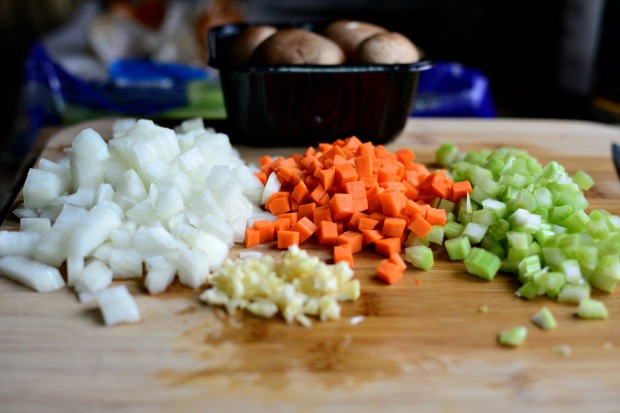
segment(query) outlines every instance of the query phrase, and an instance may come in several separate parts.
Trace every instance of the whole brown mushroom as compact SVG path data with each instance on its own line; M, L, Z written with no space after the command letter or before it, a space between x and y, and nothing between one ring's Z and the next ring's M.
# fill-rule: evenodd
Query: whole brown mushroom
M420 60L421 54L418 48L406 37L400 33L392 32L387 32L383 33L379 33L368 38L361 43L356 52L356 59L362 63L375 64L405 64L414 63Z
M294 28L290 29L281 29L261 43L255 52L252 58L253 63L269 65L307 64L324 65L337 65L345 62L345 56L341 48L333 41L321 35L303 29Z
M231 43L228 53L228 59L230 63L237 64L246 64L250 62L253 54L260 44L278 31L275 27L267 25L257 25L248 27L240 32Z
M379 33L388 32L385 28L371 23L359 21L342 19L332 22L323 30L322 34L332 40L340 46L344 52L348 60L354 60L356 51L360 43L372 36Z

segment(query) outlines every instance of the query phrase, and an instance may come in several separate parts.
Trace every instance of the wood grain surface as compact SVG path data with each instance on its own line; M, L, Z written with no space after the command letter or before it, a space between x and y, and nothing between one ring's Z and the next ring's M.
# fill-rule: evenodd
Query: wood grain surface
M43 295L0 277L0 412L344 412L483 412L490 411L515 412L619 412L620 404L620 294L592 294L605 302L611 314L607 321L580 320L575 317L575 307L542 297L528 302L515 297L516 281L505 274L488 283L466 273L462 264L449 262L443 248L436 248L436 264L429 273L409 268L402 282L390 287L375 280L374 269L380 257L368 251L356 257L355 272L362 284L362 296L355 302L342 304L342 320L315 324L311 329L287 324L280 319L264 320L240 312L229 317L221 310L200 304L196 291L177 286L158 296L148 296L137 282L126 283L135 296L144 320L139 324L104 327L98 310L91 304L80 304L69 289ZM592 208L603 208L620 215L620 184L610 157L610 141L620 142L620 128L574 121L414 119L388 148L412 147L420 162L431 163L434 150L443 142L456 142L463 150L512 146L526 149L542 162L558 160L572 173L581 168L592 175L597 184L586 194ZM102 120L61 130L50 139L42 156L56 160L79 131L89 125L109 137L111 120ZM529 333L526 343L518 349L503 348L495 342L498 331L517 325L527 325ZM544 305L551 308L560 326L552 332L539 330L528 320ZM254 163L263 154L289 155L302 148L261 148L238 147L243 158ZM570 345L570 355L561 356L551 351L553 345ZM329 251L310 245L311 253L329 260ZM15 229L18 221L9 217L1 228ZM350 322L354 316L365 316L360 324ZM267 244L256 249L278 253ZM489 307L486 314L478 310L483 304ZM234 258L241 249L236 247L230 253Z

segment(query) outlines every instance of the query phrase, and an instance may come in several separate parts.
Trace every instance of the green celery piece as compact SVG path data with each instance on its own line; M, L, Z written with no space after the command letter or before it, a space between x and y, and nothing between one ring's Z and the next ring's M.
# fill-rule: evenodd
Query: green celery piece
M552 207L551 214L548 218L550 222L555 223L559 223L565 220L568 216L572 214L574 210L572 206L568 205L561 205Z
M577 304L583 300L590 297L591 289L590 284L586 283L580 284L576 284L566 283L562 288L558 296L558 302L564 302L573 303Z
M536 199L537 204L539 208L550 209L553 205L553 200L551 192L545 187L541 187L534 189L533 194Z
M491 236L496 240L501 240L506 239L506 234L510 229L510 225L508 221L504 219L500 219L497 221L488 228L487 233Z
M602 219L596 220L591 219L586 225L586 231L593 237L598 239L602 239L607 238L610 234L610 229L606 221Z
M439 204L438 207L439 209L443 209L448 213L450 213L454 211L455 207L455 203L446 199L440 198Z
M563 261L560 265L560 269L564 274L567 282L574 283L578 283L584 281L582 276L580 267L578 259L571 259Z
M494 212L487 209L478 210L473 212L472 217L472 222L475 223L484 225L488 227L498 220L498 219Z
M530 300L534 299L535 297L539 295L540 287L537 283L531 280L524 283L517 291L517 296Z
M443 243L444 235L444 226L437 225L433 225L428 233L425 238L428 242L433 243L440 245Z
M498 342L504 346L515 347L521 346L524 343L527 336L527 328L524 326L518 326L510 329L500 332L498 336Z
M437 163L443 167L448 167L457 160L459 154L458 149L456 145L452 143L442 143L435 153L435 158Z
M506 215L507 209L506 204L493 198L489 198L482 201L482 206L483 210L490 210L495 214L497 218L502 218Z
M530 256L530 252L529 247L524 249L508 247L507 259L516 263L517 264L525 258L529 256Z
M560 222L560 225L564 226L570 231L574 233L582 232L586 231L587 224L590 220L587 214L584 210L580 209L581 210L576 210L571 214L567 218Z
M484 236L488 228L486 225L479 224L472 222L466 224L464 229L462 233L463 236L467 236L472 244L476 244L480 242Z
M477 201L475 202L481 203L486 199L492 198L492 195L487 192L483 189L481 185L478 185L474 186L472 191L470 195L472 200Z
M531 321L542 329L545 330L549 330L557 328L558 325L556 320L551 311L547 307L543 307L532 317Z
M492 180L493 176L492 172L486 169L479 165L474 165L469 171L468 176L472 186L477 186L488 180Z
M546 165L542 170L542 176L547 179L551 181L557 181L561 176L566 176L566 172L564 167L555 161L552 161Z
M558 296L566 282L565 277L563 273L554 271L548 272L541 272L533 276L534 281L542 288L543 288L547 296L554 298Z
M495 181L491 179L481 182L480 186L484 191L492 197L495 198L503 189L503 188L500 184Z
M453 238L458 237L462 234L464 227L464 225L454 221L448 221L444 227L444 233L446 237L450 239Z
M529 246L533 238L531 234L522 232L512 231L508 231L506 234L509 246L519 249L529 249Z
M531 233L533 234L539 231L542 223L542 218L538 215L534 214L527 210L522 208L516 210L509 218L509 222L512 228L519 231Z
M594 272L589 281L591 285L597 288L609 293L613 292L620 278L620 258L617 253L599 257L598 263Z
M608 311L604 303L601 301L589 298L587 298L580 301L579 306L577 312L578 317L588 319L604 319L608 318Z
M405 248L405 252L406 258L414 267L427 271L433 267L434 263L434 259L432 250L428 247L423 245L418 245Z
M542 247L542 251L545 264L550 266L554 268L560 268L562 262L566 260L566 258L562 251L559 247Z
M583 190L588 190L594 185L594 181L591 176L584 171L582 170L578 170L573 176L573 182L578 186L580 190L585 191Z
M501 261L499 257L479 247L473 247L464 260L465 266L468 272L474 275L476 275L487 280L492 280L497 273L501 265Z
M582 270L587 269L591 271L594 271L598 263L598 250L596 246L583 246L577 251L576 256Z
M533 275L537 273L542 270L542 267L539 255L530 255L520 261L518 265L519 275L519 281L524 282L532 279Z
M468 152L465 156L465 161L469 162L476 165L480 165L486 163L487 159L491 155L491 151L487 150L482 150L480 151L472 151Z
M538 204L536 198L532 192L526 189L520 189L517 193L514 204L514 208L518 209L520 208L525 209L531 212L533 212L538 208Z
M471 245L469 239L465 236L449 239L444 242L445 247L449 257L451 261L458 260L463 260L467 257L471 250Z
M620 254L620 233L613 233L613 234L597 243L596 246L599 256L613 254Z

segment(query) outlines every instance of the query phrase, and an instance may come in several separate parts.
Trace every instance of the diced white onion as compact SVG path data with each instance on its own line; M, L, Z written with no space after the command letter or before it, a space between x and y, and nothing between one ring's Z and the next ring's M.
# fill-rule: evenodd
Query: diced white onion
M141 317L136 303L132 296L131 296L125 285L121 285L103 290L97 293L97 300L106 325L112 325L120 323L131 323L140 321Z
M58 269L54 267L43 264L26 257L16 256L0 257L0 273L11 279L27 286L39 292L50 292L64 287L65 283Z

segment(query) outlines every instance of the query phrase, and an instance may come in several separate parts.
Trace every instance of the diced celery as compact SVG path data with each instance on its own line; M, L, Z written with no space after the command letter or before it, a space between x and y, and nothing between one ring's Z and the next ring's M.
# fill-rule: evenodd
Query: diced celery
M508 231L506 234L509 246L514 248L521 249L529 249L529 246L532 241L532 235L528 233L519 232L515 231Z
M543 177L548 179L551 181L555 181L560 177L566 175L565 167L554 161L552 161L544 167L542 171Z
M489 210L481 209L483 210L478 210L473 212L472 217L472 222L475 223L484 225L488 227L498 220L498 219L494 212Z
M462 234L464 227L465 226L457 222L452 221L448 221L444 227L444 233L447 238L454 238L459 236Z
M501 185L495 181L491 179L481 182L480 186L484 191L484 192L488 194L492 197L496 197L502 190L503 189Z
M560 224L568 229L573 232L581 232L586 230L587 223L591 220L590 219L587 214L584 210L577 210L570 214L567 218L560 222Z
M492 195L488 193L483 189L481 185L476 185L473 189L470 195L472 200L477 201L475 202L481 203L486 199L488 199L492 197Z
M440 245L443 243L444 235L444 227L442 226L437 225L433 225L428 233L425 238L428 242L433 243Z
M572 206L568 205L562 205L558 206L552 207L551 214L548 219L553 223L559 223L566 219L569 215L573 213L574 210Z
M569 259L571 260L566 260L561 263L560 267L565 276L567 282L574 283L578 283L583 280L579 263L578 259Z
M463 236L461 237L453 238L445 241L444 245L449 256L450 260L464 260L468 255L471 250L471 245L468 237Z
M528 248L521 249L519 248L510 248L509 246L508 250L507 259L514 262L518 265L519 262L530 255L529 250L529 245Z
M533 277L534 281L542 288L543 288L547 296L554 298L558 296L563 287L566 282L564 274L560 272L550 271L552 272L540 272Z
M434 259L432 250L428 247L423 245L418 245L405 248L406 259L415 267L427 271L431 269L434 264Z
M450 213L454 211L455 207L455 203L446 199L441 198L439 202L438 208L440 209L444 209L447 213Z
M605 255L599 258L596 268L590 280L591 285L604 291L609 293L613 292L620 278L620 257L616 254L611 254L609 255Z
M437 163L443 167L449 166L458 159L458 149L456 145L451 143L443 143L437 150L435 153L435 159Z
M602 239L608 237L610 233L610 230L608 226L606 221L602 220L590 220L586 225L586 229L588 233L592 235L593 238Z
M501 265L501 260L495 255L481 248L475 247L474 246L464 260L465 266L468 272L488 280L492 280L495 276Z
M540 288L537 283L533 281L528 281L523 284L517 291L517 296L522 297L528 300L531 300L537 296L539 292Z
M531 255L521 260L518 265L519 275L519 279L523 282L531 279L535 273L539 272L542 268L539 256L537 255Z
M487 233L491 236L496 240L501 240L506 239L506 234L510 229L510 225L506 219L500 219L497 221L488 228Z
M524 326L518 326L504 331L500 332L498 339L499 343L506 346L515 347L521 346L524 343L527 336L527 328Z
M608 311L603 301L587 298L580 301L579 306L577 312L578 317L588 319L606 319L608 316Z
M513 208L520 208L525 209L531 212L535 211L537 209L538 205L536 198L530 190L526 189L522 189L517 192Z
M538 326L544 330L549 330L557 328L557 322L551 311L547 307L543 307L532 317L531 321Z
M506 214L507 209L506 204L496 199L489 198L482 201L482 206L484 210L489 210L493 212L498 218L503 218Z
M546 264L555 268L559 268L562 262L567 260L562 251L559 247L543 247L542 250L544 260Z
M488 228L486 225L478 224L473 222L469 222L465 227L462 233L463 236L467 236L472 244L476 244L480 242L484 236Z
M515 211L509 218L509 222L511 223L513 229L534 234L539 231L542 223L542 218L538 215L532 213L525 209L521 208Z
M572 284L566 283L562 288L558 297L558 302L567 302L576 304L580 302L584 299L589 298L591 290L590 284L585 283L583 284Z
M538 208L543 208L548 209L553 206L552 194L546 187L540 187L535 189L533 193L535 197L537 202Z

